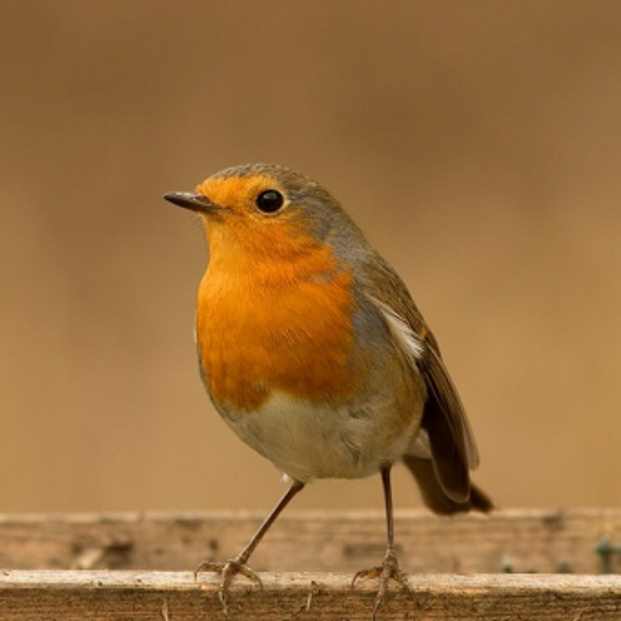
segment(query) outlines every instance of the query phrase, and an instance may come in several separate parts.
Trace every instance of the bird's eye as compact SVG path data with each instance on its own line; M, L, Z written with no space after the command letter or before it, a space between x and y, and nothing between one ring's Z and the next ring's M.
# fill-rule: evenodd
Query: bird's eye
M284 197L279 191L272 189L268 189L259 194L256 200L256 204L259 210L265 213L274 213L280 209L284 202Z

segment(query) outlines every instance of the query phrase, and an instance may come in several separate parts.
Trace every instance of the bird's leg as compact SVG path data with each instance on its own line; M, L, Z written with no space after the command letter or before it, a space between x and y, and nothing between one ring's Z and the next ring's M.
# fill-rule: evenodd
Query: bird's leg
M241 574L254 581L262 590L263 586L261 580L254 570L247 566L246 563L254 550L282 511L296 494L304 488L304 483L295 480L288 490L281 498L275 507L268 515L243 550L234 558L223 562L211 561L204 561L197 567L194 573L196 580L200 572L213 571L223 576L219 592L219 596L225 615L228 614L228 593L230 585L236 575Z
M378 612L383 602L390 580L397 582L403 589L410 590L410 586L406 574L400 569L394 547L394 531L393 508L390 475L391 465L382 467L381 472L385 501L385 506L387 526L387 550L382 565L356 572L351 585L353 589L358 579L379 578L379 586L373 610L373 621L375 621Z

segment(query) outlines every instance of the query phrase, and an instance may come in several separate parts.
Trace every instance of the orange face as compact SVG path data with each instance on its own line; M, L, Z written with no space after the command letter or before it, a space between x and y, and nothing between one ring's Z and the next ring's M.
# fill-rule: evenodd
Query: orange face
M275 179L265 175L240 176L208 178L196 188L197 194L205 197L214 206L213 210L203 214L204 226L209 245L210 259L210 269L215 270L252 272L256 280L266 268L266 276L285 278L296 261L295 270L301 270L306 262L295 260L305 257L312 263L313 256L325 265L326 252L321 243L314 238L311 225L306 216L304 209L291 207L285 188ZM317 265L311 265L310 270L324 269ZM277 274L273 273L274 263L278 264ZM266 197L275 200L265 202Z
M302 208L290 204L286 189L277 180L263 174L208 179L197 187L197 193L207 198L214 208L203 215L209 246L209 265L199 288L197 322L198 343L205 380L214 399L238 410L256 410L275 389L305 399L326 398L337 400L353 389L351 360L352 338L352 273L338 263L330 247L315 238ZM259 197L266 192L278 192L282 197L282 205L272 211L279 201L274 195L264 206L271 211L262 211Z
M256 204L257 199L262 192L273 189L284 195L284 190L276 179L265 175L251 175L247 176L215 177L209 177L196 187L196 193L205 196L213 203L237 215L258 220L263 219L266 214L261 213Z

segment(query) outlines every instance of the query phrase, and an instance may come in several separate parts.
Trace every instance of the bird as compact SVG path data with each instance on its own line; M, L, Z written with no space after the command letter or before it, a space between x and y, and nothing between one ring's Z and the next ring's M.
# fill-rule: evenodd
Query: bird
M494 506L489 496L471 481L470 471L479 464L479 453L461 399L445 365L437 341L400 276L375 249L334 196L317 181L279 164L253 163L229 167L209 176L191 191L165 193L165 200L199 214L208 246L208 264L197 291L196 340L200 374L216 411L241 440L275 465L290 480L290 485L240 554L224 562L204 561L194 573L213 571L221 575L219 598L228 614L229 588L239 573L263 587L259 576L248 564L250 556L283 509L310 481L327 478L356 479L380 474L384 493L387 539L385 555L380 565L355 573L352 588L362 579L379 580L371 618L376 619L392 581L409 590L408 578L400 568L395 549L391 468L401 461L413 475L425 504L435 513L446 515L475 510L488 513Z

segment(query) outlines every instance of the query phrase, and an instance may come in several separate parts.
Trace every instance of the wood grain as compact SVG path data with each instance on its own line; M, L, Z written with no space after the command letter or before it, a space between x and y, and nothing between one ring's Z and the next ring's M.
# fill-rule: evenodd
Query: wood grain
M203 559L224 559L236 554L259 524L263 515L256 513L222 513L172 514L148 513L49 515L0 515L0 567L19 569L120 569L191 570ZM442 519L424 511L399 512L396 518L396 539L403 568L412 573L495 573L503 571L552 573L567 572L590 574L621 572L621 554L611 554L606 568L595 549L606 537L612 548L621 544L621 510L594 509L551 512L532 510L497 511L489 516L471 515ZM384 556L385 524L383 513L355 512L344 514L314 512L301 514L289 513L281 517L255 552L251 563L256 570L354 572L363 567L375 564Z
M202 619L225 619L217 595L218 579L206 576L197 583L189 572L71 571L0 571L0 618L4 621L25 621L60 619L67 621L141 621L176 621ZM519 619L537 619L548 621L618 620L621 616L621 576L513 575L420 575L411 577L412 593L393 592L380 613L381 621L441 619L504 621ZM354 591L350 590L350 575L291 574L263 574L264 590L259 590L240 580L233 587L230 619L299 620L349 621L370 619L374 595L373 585L367 584ZM310 584L315 584L308 611Z

